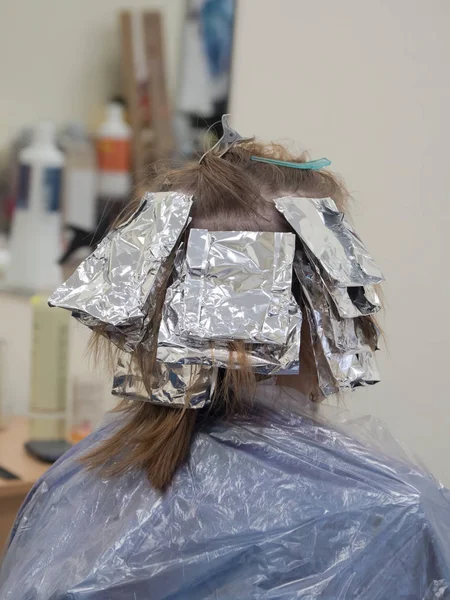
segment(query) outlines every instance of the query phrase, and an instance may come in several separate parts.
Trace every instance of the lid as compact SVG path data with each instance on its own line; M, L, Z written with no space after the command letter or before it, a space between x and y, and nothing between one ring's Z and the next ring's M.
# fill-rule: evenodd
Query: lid
M123 111L123 107L118 103L109 103L106 108L106 116L107 120L121 121L121 123L124 119Z
M33 145L47 145L54 146L55 132L55 128L53 122L46 121L38 124L35 128L33 134Z

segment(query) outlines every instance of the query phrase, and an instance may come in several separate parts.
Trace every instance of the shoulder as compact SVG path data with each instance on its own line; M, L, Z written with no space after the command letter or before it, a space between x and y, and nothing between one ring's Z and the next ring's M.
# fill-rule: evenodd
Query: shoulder
M24 515L28 515L36 508L40 510L42 506L51 501L52 495L64 485L65 485L83 469L79 459L94 446L110 435L116 426L115 422L111 422L100 427L90 435L67 451L62 457L55 462L33 486L27 496L19 511L10 537L13 539Z

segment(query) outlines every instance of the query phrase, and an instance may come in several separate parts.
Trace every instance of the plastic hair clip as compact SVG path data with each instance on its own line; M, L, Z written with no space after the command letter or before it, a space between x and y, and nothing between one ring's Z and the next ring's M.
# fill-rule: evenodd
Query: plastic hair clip
M224 156L234 145L253 140L253 137L249 137L243 138L240 134L230 127L227 119L232 115L228 114L224 114L221 119L223 130L223 136L218 140L214 146L213 146L203 154L199 161L200 164L207 154L216 150L217 148L217 156L220 157Z
M331 165L331 161L325 158L323 158L312 161L302 163L300 162L291 162L268 158L256 156L251 156L251 160L258 162L281 166L298 169L307 170L320 170L326 167Z

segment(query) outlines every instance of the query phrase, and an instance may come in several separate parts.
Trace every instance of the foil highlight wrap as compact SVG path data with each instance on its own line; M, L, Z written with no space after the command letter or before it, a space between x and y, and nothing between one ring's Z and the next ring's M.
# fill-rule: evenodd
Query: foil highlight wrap
M112 395L132 400L142 401L180 408L200 409L210 403L215 387L217 376L217 369L209 368L199 365L173 365L161 363L156 363L151 393L147 391L141 376L134 371L129 356L124 356L119 359L113 380Z
M373 285L380 283L384 278L381 272L374 262L367 249L347 221L344 214L340 212L331 198L320 199L288 196L275 199L275 205L294 229L310 253L332 281L340 287L353 287Z
M190 233L186 259L186 271L183 283L184 308L180 333L185 338L232 341L241 340L251 343L271 343L279 345L286 343L290 320L289 310L293 300L291 295L292 269L295 251L295 235L287 233L251 232L213 232L193 228Z
M323 273L321 276L323 283L329 294L335 308L339 315L344 318L352 318L377 313L381 308L381 303L374 286L342 287L333 284Z
M168 267L168 260L189 220L192 198L180 193L148 193L136 212L124 223L109 233L90 256L80 265L72 276L51 295L49 305L71 310L76 318L91 328L104 324L106 335L129 351L133 350L142 339L147 325L154 312L153 294Z
M302 289L305 300L305 311L308 322L320 388L323 395L328 396L343 389L372 384L380 381L375 362L373 350L377 345L378 339L378 333L374 325L369 322L363 323L364 317L345 319L335 315L332 306L332 301L322 280L317 266L308 262L303 252L297 252L294 268Z
M254 232L211 232L193 229L190 234L185 261L177 265L177 277L167 292L159 333L157 356L159 361L175 364L198 364L227 368L239 368L233 349L235 341L245 342L246 360L255 372L268 375L298 373L299 365L300 335L302 319L301 310L291 292L293 259L295 250L295 236L288 233Z

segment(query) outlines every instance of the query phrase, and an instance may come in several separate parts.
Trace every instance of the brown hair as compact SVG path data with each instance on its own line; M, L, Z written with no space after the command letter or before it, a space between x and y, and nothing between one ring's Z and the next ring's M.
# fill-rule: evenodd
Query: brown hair
M196 162L189 163L178 169L165 169L152 179L149 187L152 191L175 190L194 195L191 227L213 230L276 231L291 231L289 224L275 208L272 198L285 194L313 197L332 197L340 209L344 211L347 194L334 175L323 171L302 170L251 161L251 155L303 163L307 156L293 157L283 146L275 144L265 145L255 142L249 142L233 148L221 158L209 152L200 164ZM202 416L202 411L170 408L137 401L124 401L118 408L126 414L126 423L109 438L84 457L83 461L89 469L101 468L106 475L117 475L134 468L144 469L153 487L163 490L170 484L176 471L188 457L191 441ZM220 383L214 395L209 413L212 418L226 419L245 414L254 394L256 378L246 363L245 348L241 342L230 345L230 363L236 362L241 367L221 370ZM297 378L297 387L310 397L319 398L319 393L310 338L305 318L302 333L301 354L302 376L289 376L288 383ZM151 354L139 346L133 355L134 367L141 377L147 390L151 389L152 374L155 366L156 346ZM168 280L159 289L157 316L161 311ZM149 334L155 339L159 324L158 318L153 320ZM132 202L121 219L126 219L137 207ZM102 331L94 333L94 344L99 348Z

